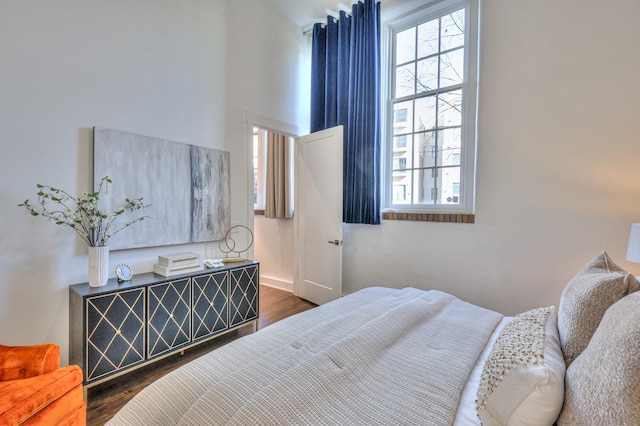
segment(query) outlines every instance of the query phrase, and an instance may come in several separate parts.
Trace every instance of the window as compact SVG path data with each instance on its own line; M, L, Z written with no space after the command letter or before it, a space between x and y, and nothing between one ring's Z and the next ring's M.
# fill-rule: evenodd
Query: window
M267 131L265 130L254 127L253 130L253 151L254 191L253 195L254 205L254 210L263 210L265 207L265 197L266 189L265 182L266 176L265 172L266 168L266 149Z
M474 213L475 169L478 29L477 0L456 1L451 0L437 3L389 25L390 50L388 56L389 70L387 79L388 91L386 134L387 140L387 166L385 171L387 207L402 211Z
M395 122L396 123L406 123L407 119L407 109L405 108L403 109L398 109L394 110Z
M394 167L393 165L394 170L402 170L406 169L406 158L394 158Z
M407 145L407 136L405 135L394 136L394 149L398 150L403 149L405 149Z
M253 165L253 192L254 214L265 214L267 199L267 193L275 194L278 191L277 186L289 185L287 193L290 198L288 204L292 209L293 205L293 174L294 170L293 157L293 138L288 136L257 127L253 127L252 149L253 153L252 161ZM286 138L287 150L283 147L279 150L274 151L274 155L270 155L269 150L279 143L277 140L282 137ZM273 179L268 178L267 173L271 173ZM266 189L268 185L271 185L270 190ZM271 166L267 163L271 160ZM284 149L288 154L283 153ZM272 201L271 206L275 205ZM287 169L286 173L283 168ZM280 157L280 161L276 160Z

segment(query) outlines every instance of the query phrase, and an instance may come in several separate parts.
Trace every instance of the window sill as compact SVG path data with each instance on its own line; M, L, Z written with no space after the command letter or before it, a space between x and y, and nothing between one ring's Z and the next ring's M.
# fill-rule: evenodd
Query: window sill
M475 214L449 214L427 213L409 213L387 212L382 212L382 220L418 221L435 222L458 223L466 223L471 224L475 223Z

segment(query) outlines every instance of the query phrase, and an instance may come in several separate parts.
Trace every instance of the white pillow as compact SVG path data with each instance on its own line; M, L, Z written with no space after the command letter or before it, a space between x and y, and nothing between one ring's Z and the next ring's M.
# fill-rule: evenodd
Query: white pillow
M476 402L477 414L484 426L501 425L553 425L563 405L565 366L557 328L557 313L554 306L544 308L538 308L521 314L505 326L495 343L485 363L481 377Z

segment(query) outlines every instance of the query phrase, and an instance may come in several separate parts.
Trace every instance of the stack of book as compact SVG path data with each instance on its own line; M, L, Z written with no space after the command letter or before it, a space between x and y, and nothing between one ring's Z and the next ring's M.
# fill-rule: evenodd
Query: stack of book
M158 256L158 263L154 265L154 273L167 277L203 270L204 267L199 254L190 252L188 253L184 253L161 256Z

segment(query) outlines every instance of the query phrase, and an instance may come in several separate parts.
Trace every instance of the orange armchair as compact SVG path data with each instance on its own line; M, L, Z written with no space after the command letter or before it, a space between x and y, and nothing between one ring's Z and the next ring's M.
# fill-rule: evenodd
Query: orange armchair
M11 347L0 345L0 425L86 425L86 406L83 395L82 380L82 370L76 364L60 368L59 360L60 352L59 346L51 344Z

